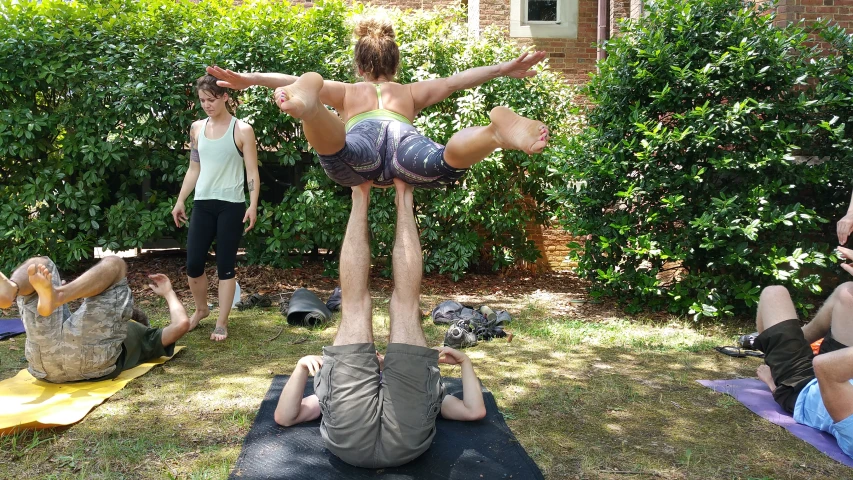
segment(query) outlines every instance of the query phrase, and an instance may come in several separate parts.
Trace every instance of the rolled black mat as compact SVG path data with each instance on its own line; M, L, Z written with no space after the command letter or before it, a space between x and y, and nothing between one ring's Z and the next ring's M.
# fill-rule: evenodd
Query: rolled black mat
M471 422L451 421L440 418L436 421L437 432L431 447L420 457L403 466L383 469L366 469L352 466L345 463L326 450L319 430L320 420L285 428L274 423L273 415L279 396L289 376L276 376L261 405L260 409L246 438L230 479L340 480L347 479L417 480L424 479L482 480L501 479L526 480L544 480L540 470L520 445L506 424L491 393L483 389L487 415L483 420ZM443 378L448 392L461 398L461 380L457 378ZM313 394L313 382L310 377L305 389L305 396Z
M290 299L286 317L288 324L295 326L313 326L324 323L329 321L332 315L331 311L327 308L325 303L321 300L312 292L304 288L298 288L292 295Z

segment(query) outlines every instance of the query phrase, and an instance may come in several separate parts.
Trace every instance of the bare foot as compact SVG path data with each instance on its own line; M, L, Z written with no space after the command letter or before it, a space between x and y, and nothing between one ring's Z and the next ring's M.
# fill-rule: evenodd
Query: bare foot
M757 374L758 378L764 382L769 388L771 392L775 392L776 386L772 376L771 371L768 365L762 363L757 369Z
M206 306L202 309L197 308L196 310L190 319L190 327L189 331L193 330L197 327L201 320L209 316L209 308Z
M489 115L496 130L496 136L501 148L523 151L528 154L535 154L543 151L550 137L547 126L540 122L528 119L517 114L508 108L500 106L492 109Z
M217 325L214 329L211 335L210 339L214 341L222 341L226 339L228 335L227 328L223 326L219 326Z
M29 281L39 297L37 308L37 312L44 317L51 315L55 309L59 306L57 293L52 282L52 275L44 265L29 265L27 271L29 277Z
M309 72L302 75L297 81L290 85L276 89L274 96L276 103L282 111L296 118L301 119L312 116L316 112L318 108L325 108L319 101L319 93L323 86L323 78L318 74L313 72Z
M4 275L0 272L0 308L4 309L10 307L14 302L18 292L18 286Z

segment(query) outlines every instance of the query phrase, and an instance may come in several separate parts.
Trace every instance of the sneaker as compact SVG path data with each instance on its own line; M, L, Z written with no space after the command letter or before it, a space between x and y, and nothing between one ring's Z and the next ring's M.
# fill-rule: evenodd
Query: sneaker
M464 321L459 321L449 327L445 335L444 345L453 348L463 348L476 345L478 341L476 333L471 329L470 324Z
M742 349L746 349L757 350L757 347L755 345L755 341L759 335L758 332L753 332L753 333L740 336L737 341L737 346Z

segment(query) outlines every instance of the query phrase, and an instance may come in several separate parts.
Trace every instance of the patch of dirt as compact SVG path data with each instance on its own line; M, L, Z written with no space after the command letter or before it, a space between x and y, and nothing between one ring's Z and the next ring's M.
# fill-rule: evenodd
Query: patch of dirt
M433 274L423 276L422 293L434 297L472 299L491 299L529 297L535 299L541 295L542 301L548 303L549 311L555 314L582 309L586 317L596 317L599 312L612 312L612 305L590 303L587 291L588 283L569 272L552 272L536 274L521 270L508 270L494 274L468 274L456 283L447 275ZM327 298L339 283L337 278L331 278L323 275L324 269L322 262L306 262L298 268L284 269L261 265L238 266L236 275L244 297L249 294L256 293L271 295L276 302L279 294L287 294L300 287L309 288L323 298ZM136 299L152 299L157 296L147 288L147 275L153 273L164 273L172 280L175 291L184 299L191 296L186 280L185 253L178 251L146 253L136 257L127 258L128 268L128 281ZM381 277L379 267L373 267L371 274L371 289L389 295L393 287L392 279ZM206 273L210 281L209 298L216 299L218 285L215 262L208 261Z

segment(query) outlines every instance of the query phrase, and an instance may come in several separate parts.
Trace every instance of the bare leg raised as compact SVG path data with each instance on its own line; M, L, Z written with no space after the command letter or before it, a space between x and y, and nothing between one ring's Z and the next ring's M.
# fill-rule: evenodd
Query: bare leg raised
M528 154L540 153L545 147L549 139L548 128L541 122L535 121L518 115L506 107L495 107L490 113L491 124L483 127L470 127L462 130L453 135L447 145L444 154L445 161L453 168L468 168L484 159L498 148L510 150L521 150Z
M336 114L326 108L319 100L319 95L324 83L323 79L318 73L311 72L303 74L295 83L288 86L279 88L275 91L274 98L282 111L294 117L302 120L305 136L310 145L321 155L330 155L339 152L345 145L346 134L344 124Z
M87 298L97 295L118 282L126 276L126 264L120 257L111 256L105 258L72 282L58 287L54 287L51 274L43 263L30 263L27 267L28 282L31 287L39 296L37 310L40 316L48 316L57 308L69 302L82 298Z
M394 287L390 304L390 328L389 343L401 343L426 347L426 340L422 329L419 299L423 267L423 257L413 210L413 193L414 187L398 179L395 179L397 216L395 242L393 250L393 271Z
M372 312L372 302L368 288L371 256L369 240L367 215L369 204L370 182L352 188L353 204L341 250L340 269L340 278L342 294L342 319L333 345L343 345L363 343L373 343Z
M795 307L786 288L781 286L768 286L761 292L756 316L756 330L760 333L774 325L784 321L798 318Z
M10 308L19 292L19 285L8 278L0 272L0 309Z

